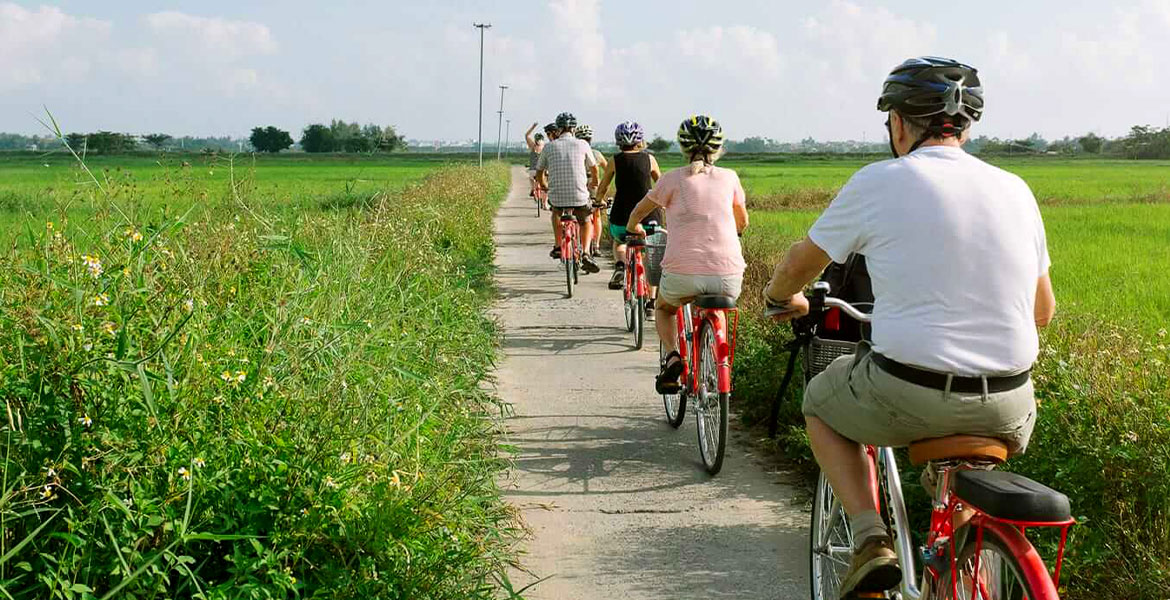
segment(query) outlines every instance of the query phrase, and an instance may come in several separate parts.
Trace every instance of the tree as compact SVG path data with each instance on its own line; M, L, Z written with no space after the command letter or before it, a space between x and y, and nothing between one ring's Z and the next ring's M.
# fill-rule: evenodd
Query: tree
M1101 152L1105 139L1093 133L1090 133L1081 137L1077 141L1083 151L1090 154L1098 154Z
M253 147L258 151L262 152L277 153L292 146L293 140L287 131L281 130L273 126L254 128L249 139Z
M155 133L143 136L143 139L149 144L157 149L161 149L166 143L173 138L170 135L161 133Z
M654 139L648 144L648 149L654 152L663 152L668 150L671 146L671 142L663 138L659 135L655 135Z
M65 136L65 143L76 152L80 153L87 148L87 137L85 134L73 132L75 133L70 133Z
M335 148L335 141L331 129L325 125L319 124L311 124L304 129L302 133L301 143L302 149L306 152L313 153L332 152Z
M102 154L110 154L135 150L137 144L135 137L129 134L125 134L107 131L101 131L85 135L85 142L89 151Z

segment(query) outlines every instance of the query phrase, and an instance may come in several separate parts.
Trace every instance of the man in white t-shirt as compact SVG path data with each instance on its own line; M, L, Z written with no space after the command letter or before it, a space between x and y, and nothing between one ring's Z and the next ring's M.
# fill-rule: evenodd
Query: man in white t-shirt
M926 57L908 60L888 75L877 108L890 114L887 125L895 158L866 166L849 180L804 238L789 250L764 291L769 303L788 307L781 320L807 314L809 306L801 291L831 261L843 262L852 252L865 255L875 297L871 345L862 344L855 356L839 358L808 384L802 408L813 453L850 518L855 557L840 587L842 597L858 592L881 592L897 586L901 577L892 544L868 487L870 465L860 445L905 446L918 440L961 434L1003 439L1011 453L1024 452L1035 421L1035 402L1029 372L1038 352L1037 328L1048 324L1055 311L1043 223L1033 194L1020 178L969 155L961 148L971 124L982 115L982 91L975 69L952 60Z

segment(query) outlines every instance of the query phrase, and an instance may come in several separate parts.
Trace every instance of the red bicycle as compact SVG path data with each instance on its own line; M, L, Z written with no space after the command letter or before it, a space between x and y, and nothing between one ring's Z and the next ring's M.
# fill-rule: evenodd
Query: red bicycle
M658 229L657 223L651 221L645 225L646 234L626 233L626 265L623 292L624 301L623 305L627 330L634 333L635 349L643 349L645 313L650 302L650 286L647 279L644 258L647 235L653 235Z
M536 217L539 218L541 213L542 208L547 209L547 190L539 186L536 186L533 191L533 196L536 207Z
M728 415L738 316L735 298L718 295L702 295L677 311L678 348L684 364L681 380L682 386L677 394L663 394L666 417L672 427L678 428L683 421L687 402L693 401L701 459L708 473L713 476L721 470L725 456L728 427ZM668 352L660 342L660 367L665 366Z
M562 209L558 208L560 212L560 220L562 232L560 243L560 259L564 267L568 298L572 298L574 286L578 281L582 250L578 223L575 216L573 208Z
M1067 496L1018 474L991 470L1006 460L1009 448L998 439L967 435L957 435L914 442L908 447L911 464L925 466L924 482L934 489L930 526L921 547L914 549L894 451L887 447L865 446L871 473L870 488L892 534L903 579L898 589L868 596L876 598L951 600L1058 600L1058 585L1068 531L1073 522ZM848 568L853 548L848 518L823 473L819 477L814 498L810 537L812 599L837 600L840 582ZM1027 529L1036 527L1059 528L1060 541L1052 574L1026 535ZM810 313L834 307L860 322L869 322L869 315L840 300L828 297L828 283L817 283L810 298Z

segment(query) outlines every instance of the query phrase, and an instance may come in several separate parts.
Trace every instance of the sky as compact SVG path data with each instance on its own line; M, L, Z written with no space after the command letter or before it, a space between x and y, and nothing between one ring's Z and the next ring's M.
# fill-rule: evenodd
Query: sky
M1089 1L985 0L981 2L806 0L385 0L381 2L285 0L166 2L141 0L32 2L0 0L0 132L44 133L37 120L48 108L67 131L117 130L122 132L245 136L253 126L272 124L298 135L306 124L337 119L395 125L406 137L423 140L463 140L476 138L479 95L479 33L472 23L492 23L484 35L483 136L486 143L496 141L501 85L506 85L504 108L514 142L527 126L568 110L604 134L627 118L669 138L686 115L703 112L720 119L731 139L762 135L783 141L884 139L883 119L874 106L885 75L904 58L921 55L950 56L979 68L988 106L975 134L1022 138L1036 131L1050 138L1094 132L1115 137L1136 124L1166 125L1170 115L1170 0Z

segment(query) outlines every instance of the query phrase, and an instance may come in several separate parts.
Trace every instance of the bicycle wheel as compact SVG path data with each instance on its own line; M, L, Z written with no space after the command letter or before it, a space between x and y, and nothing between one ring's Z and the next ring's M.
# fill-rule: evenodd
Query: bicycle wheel
M1058 597L1047 570L1034 550L1020 554L1032 557L1032 561L1019 558L1012 548L1032 548L1028 541L1014 529L1005 529L1004 533L1015 538L1007 541L996 529L984 527L981 544L977 543L975 530L969 526L957 555L958 593L954 600L1017 600ZM937 582L937 589L931 590L931 598L952 598L952 584L953 574L948 568ZM981 547L978 554L978 575L975 571L976 545ZM974 582L975 594L971 595ZM964 535L960 530L956 537Z
M728 410L729 394L718 392L716 336L712 325L708 320L702 323L699 345L700 356L698 366L699 372L698 385L696 391L696 419L701 458L708 473L715 476L721 469L725 454L728 420Z
M672 394L662 394L667 420L670 425L676 429L681 425L684 419L686 406L686 398L680 389L680 393ZM664 346L660 340L659 347L660 370L665 365L667 352Z
M639 296L634 298L634 316L635 326L634 330L635 342L635 350L642 350L644 343L644 321L645 315L644 311L645 299Z
M628 332L633 332L635 327L634 316L635 308L634 299L634 292L631 285L629 274L627 272L623 285L623 303L626 328Z
M564 265L565 271L567 291L567 298L573 298L573 291L574 283L573 272L575 269L575 262L570 258L564 258L562 261Z
M810 527L810 576L811 598L815 600L838 600L841 581L848 570L852 554L852 545L853 541L848 518L823 472L819 476L815 492Z

